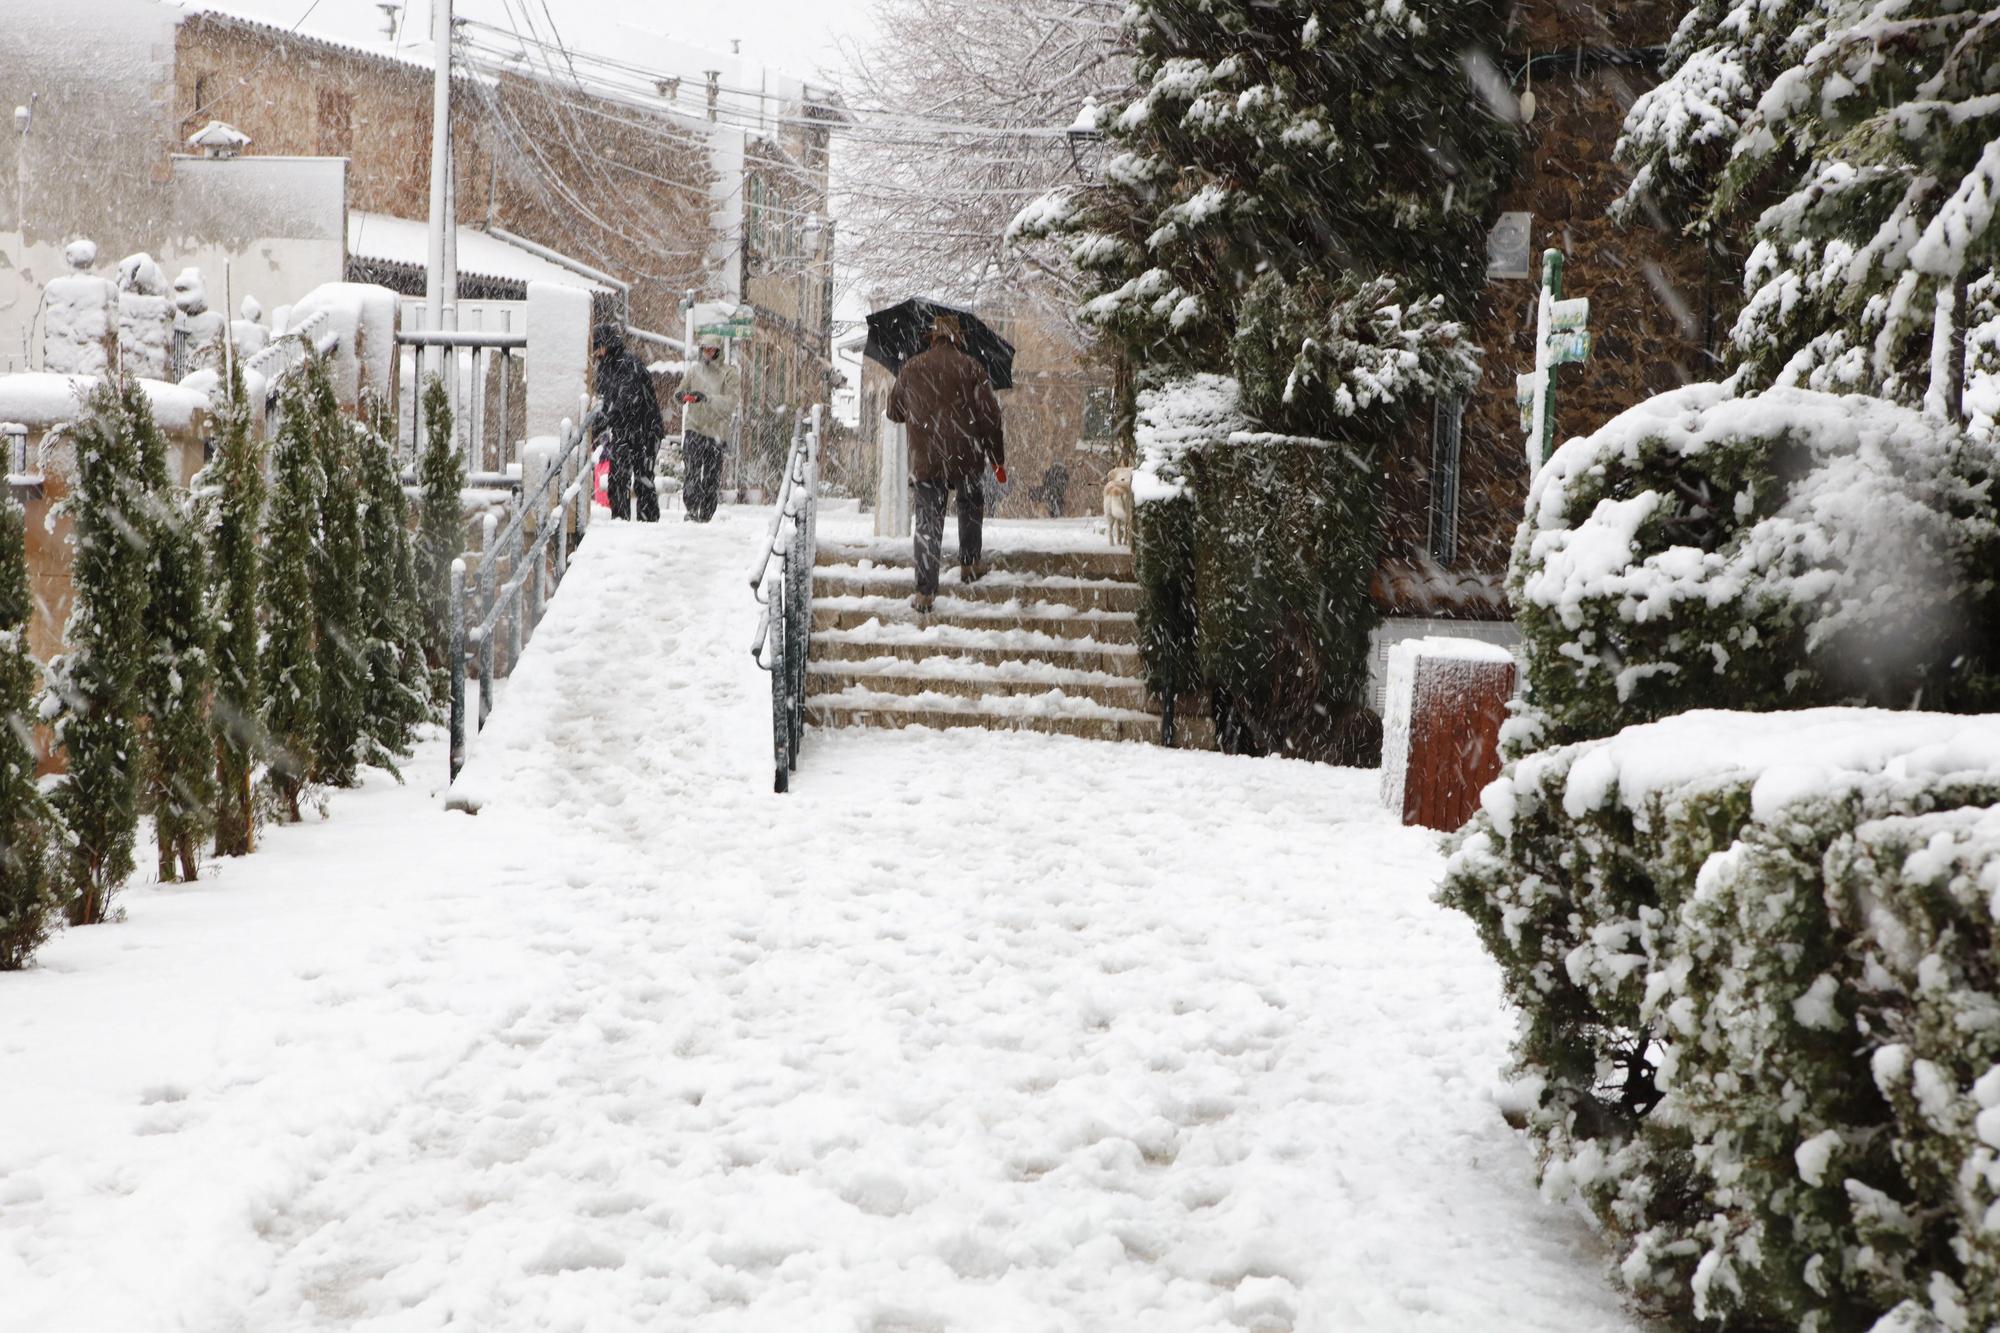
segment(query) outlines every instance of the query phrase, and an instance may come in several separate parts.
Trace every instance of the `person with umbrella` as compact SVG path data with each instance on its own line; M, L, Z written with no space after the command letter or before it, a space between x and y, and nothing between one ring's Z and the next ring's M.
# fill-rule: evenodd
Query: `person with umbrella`
M627 507L636 492L636 518L643 522L658 522L660 510L654 473L658 450L664 432L661 411L646 368L626 347L618 325L601 323L593 332L592 344L597 360L597 394L600 406L587 423L587 428L603 430L609 436L610 478L607 492L613 517L627 517Z
M964 349L964 327L956 314L939 310L932 319L928 349L904 362L888 398L887 419L907 426L915 513L914 558L917 585L912 607L922 613L932 610L939 580L944 513L951 494L956 491L961 582L970 583L980 577L984 510L983 471L990 460L998 481L1005 482L1003 421L988 369Z

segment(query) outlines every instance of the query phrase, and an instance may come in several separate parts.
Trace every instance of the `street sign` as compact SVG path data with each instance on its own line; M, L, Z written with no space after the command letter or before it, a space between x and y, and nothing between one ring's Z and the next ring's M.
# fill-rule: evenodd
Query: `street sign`
M703 302L695 305L693 312L694 333L697 338L707 336L735 339L750 338L754 329L754 307L725 302Z
M1527 455L1531 478L1551 453L1554 439L1555 371L1559 366L1586 361L1592 349L1592 336L1587 326L1590 310L1588 298L1561 298L1563 255L1553 247L1544 252L1542 284L1537 303L1534 370L1516 377L1516 400L1523 432L1527 437Z

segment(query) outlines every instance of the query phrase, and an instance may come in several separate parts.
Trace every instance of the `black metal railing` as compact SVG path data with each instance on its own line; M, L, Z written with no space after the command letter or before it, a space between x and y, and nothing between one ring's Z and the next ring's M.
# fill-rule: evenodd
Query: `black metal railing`
M763 606L751 652L771 677L774 745L774 792L787 792L790 773L795 770L804 727L813 572L816 555L816 502L823 407L816 405L795 426L767 540L750 577L751 588Z
M589 524L594 481L588 434L567 418L562 424L558 446L544 474L531 488L526 486L503 531L496 514L485 515L480 552L469 571L465 556L453 561L450 574L450 775L455 781L465 761L467 746L467 680L476 671L478 698L475 730L482 729L493 707L497 677L513 669L569 565L571 529L580 537ZM468 627L469 611L480 617Z

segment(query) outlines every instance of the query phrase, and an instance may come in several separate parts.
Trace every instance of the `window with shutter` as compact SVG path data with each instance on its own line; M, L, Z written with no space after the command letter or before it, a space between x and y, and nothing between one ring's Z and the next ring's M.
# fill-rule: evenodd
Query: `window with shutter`
M1458 500L1460 480L1460 452L1464 399L1453 394L1435 401L1431 440L1428 552L1434 563L1448 566L1456 559L1458 535Z

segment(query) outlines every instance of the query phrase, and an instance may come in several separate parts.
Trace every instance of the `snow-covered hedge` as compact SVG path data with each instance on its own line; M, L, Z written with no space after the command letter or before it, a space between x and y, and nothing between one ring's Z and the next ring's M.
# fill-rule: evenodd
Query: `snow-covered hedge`
M1508 589L1522 630L1532 711L1512 726L1514 747L1570 742L1700 706L1761 710L1842 703L1957 709L1982 706L1992 696L1991 654L1978 633L2000 564L2000 531L1990 487L2000 461L1993 447L1878 399L1784 388L1738 399L1720 385L1701 384L1659 395L1556 451L1536 480L1513 554Z
M1482 811L1458 837L1439 898L1472 916L1525 1017L1516 1052L1529 1125L1542 1147L1545 1189L1584 1200L1625 1248L1619 1273L1638 1295L1707 1328L1863 1329L1896 1311L1880 1328L1986 1330L2000 1317L2000 717L1820 708L1787 713L1696 712L1517 760L1482 795Z
M1282 754L1371 766L1379 755L1379 724L1363 705L1370 632L1378 618L1367 596L1379 541L1373 470L1361 454L1338 443L1262 432L1240 410L1238 385L1230 378L1204 373L1149 385L1139 393L1135 552L1140 585L1139 632L1150 684L1157 694L1208 691L1222 746L1233 752Z

